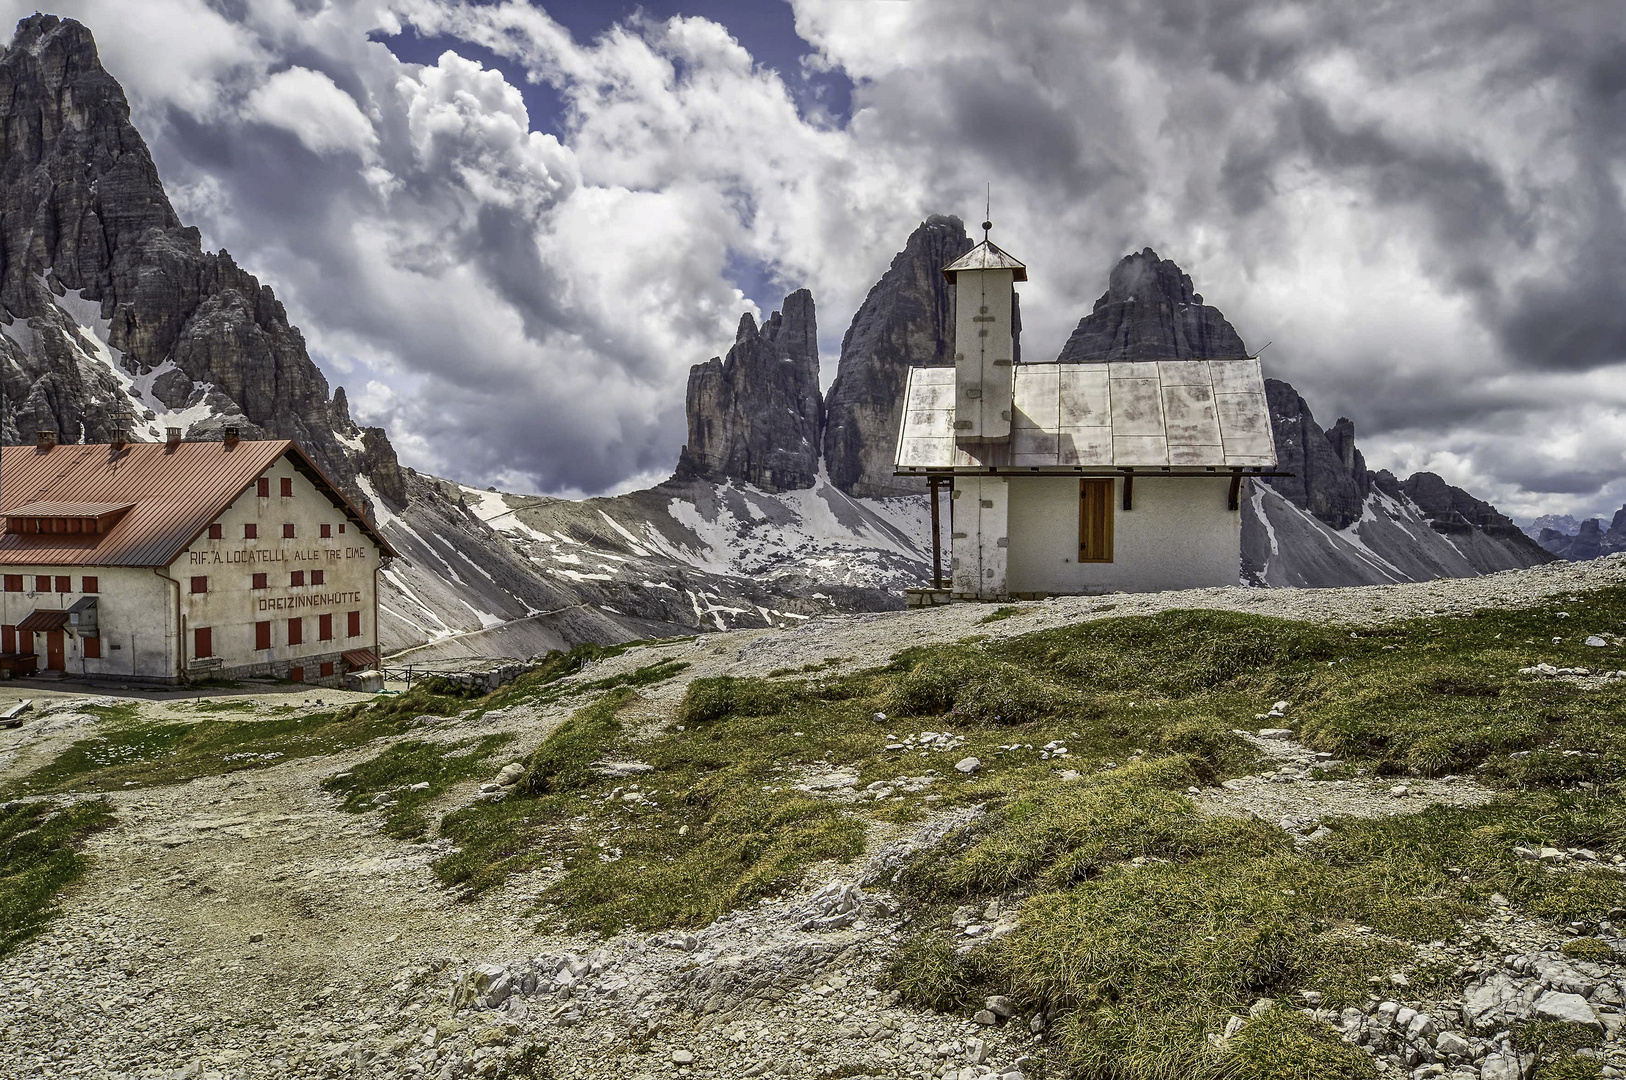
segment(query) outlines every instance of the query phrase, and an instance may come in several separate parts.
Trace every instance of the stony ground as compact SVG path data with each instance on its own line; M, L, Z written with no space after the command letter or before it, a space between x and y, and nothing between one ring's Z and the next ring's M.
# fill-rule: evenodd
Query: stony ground
M427 865L444 849L385 838L374 815L345 814L318 783L379 752L377 743L349 753L111 796L119 824L91 839L94 870L66 896L52 928L0 962L0 1077L555 1076L1034 1077L1042 1074L1044 1018L1017 1015L999 998L973 1020L903 1009L876 981L903 924L884 887L899 856L957 823L949 814L920 826L874 828L868 857L853 866L818 866L801 889L732 915L696 934L620 935L606 942L541 931L530 910L546 870L464 903L437 883ZM639 723L665 725L689 678L720 674L754 675L838 659L843 671L877 664L909 645L1016 634L1084 619L1188 607L1225 608L1358 625L1423 613L1558 601L1573 590L1626 581L1626 557L1460 581L1342 590L1225 590L1039 601L989 623L987 606L817 619L791 630L737 632L627 652L576 677L598 680L673 656L692 665L679 677L645 690ZM1435 951L1460 969L1460 991L1437 1001L1407 1000L1404 975L1363 1009L1329 1016L1399 1076L1517 1077L1518 1057L1495 1037L1508 1016L1590 1008L1613 1037L1621 1029L1621 968L1561 957L1564 929L1500 915L1480 927L1493 948ZM1488 794L1467 778L1396 785L1342 773L1289 739L1256 737L1270 770L1195 794L1213 813L1258 814L1312 843L1323 815L1408 813L1432 801L1472 804ZM83 698L30 692L47 711L0 735L0 779L25 773L92 729ZM496 731L514 732L513 758L529 753L581 700L550 708L519 707L425 730L417 736L451 741ZM965 910L959 917L968 941L1010 926L1010 912ZM1554 874L1587 860L1587 852L1530 852ZM451 810L476 796L474 782L448 792L437 809ZM1606 1075L1626 1075L1626 1048L1611 1040ZM180 715L188 705L147 699L143 716ZM546 1044L546 1071L532 1070L522 1048Z

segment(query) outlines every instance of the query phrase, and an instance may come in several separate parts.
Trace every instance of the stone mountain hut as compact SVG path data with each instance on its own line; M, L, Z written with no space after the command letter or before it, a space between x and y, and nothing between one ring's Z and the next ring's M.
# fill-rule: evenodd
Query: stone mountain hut
M167 442L60 445L46 432L34 446L6 446L0 453L0 574L0 673L27 673L37 669L128 682L172 684L203 676L266 675L336 685L346 673L377 665L377 574L394 551L336 486L292 441L241 441L229 427L223 441L183 441L175 428Z

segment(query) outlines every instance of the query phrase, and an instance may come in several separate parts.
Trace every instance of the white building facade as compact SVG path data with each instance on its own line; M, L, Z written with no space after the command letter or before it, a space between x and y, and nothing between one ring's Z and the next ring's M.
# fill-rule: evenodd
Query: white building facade
M912 369L895 460L897 476L921 476L932 482L934 527L939 517L937 488L950 487L951 582L933 583L956 600L997 600L1067 594L1152 591L1238 584L1240 578L1241 504L1251 477L1275 474L1276 457L1258 358L1059 364L1014 363L1014 285L1026 279L1026 267L986 239L943 271L956 290L955 366Z
M228 440L217 442L56 446L44 437L36 447L5 447L0 458L0 509L6 528L0 542L0 672L56 671L83 677L146 683L180 683L204 677L266 676L339 686L347 673L377 666L377 574L393 551L361 513L292 442Z

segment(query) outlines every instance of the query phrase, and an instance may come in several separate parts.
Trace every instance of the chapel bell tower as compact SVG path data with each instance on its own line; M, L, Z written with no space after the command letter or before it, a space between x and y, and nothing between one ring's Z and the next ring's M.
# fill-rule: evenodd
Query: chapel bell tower
M956 292L954 437L957 443L1003 442L1010 437L1013 402L1013 384L1015 283L1027 281L1025 266L987 239L992 223L983 221L984 240L942 271Z

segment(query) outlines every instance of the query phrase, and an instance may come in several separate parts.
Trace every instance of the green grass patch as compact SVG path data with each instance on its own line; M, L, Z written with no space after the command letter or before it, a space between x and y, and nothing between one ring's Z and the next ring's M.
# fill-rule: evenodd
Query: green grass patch
M1379 1075L1371 1058L1360 1049L1346 1042L1328 1025L1289 1008L1273 1008L1248 1023L1227 1042L1219 1068L1220 1075L1229 1080L1375 1080Z
M1003 606L978 620L978 624L989 624L1007 619L1019 613L1020 609L1014 606Z
M381 794L389 797L390 805L383 807L383 828L386 834L401 840L419 840L427 834L428 821L423 808L458 783L490 774L492 757L513 739L513 735L501 733L450 744L433 743L420 740L405 740L394 744L380 755L322 783L324 789L344 796L343 809L356 814L376 809L375 797Z
M332 754L404 729L399 717L375 714L361 706L341 711L279 716L262 720L215 719L149 723L133 722L108 730L106 734L76 741L52 762L3 788L7 795L54 793L68 791L105 791L179 783L198 777L266 767L283 760Z
M219 699L200 701L193 706L196 711L210 713L237 712L252 712L257 708L255 701L248 699Z
M105 799L80 801L64 808L52 802L15 803L0 807L0 957L39 931L52 918L54 902L63 889L82 878L90 861L79 849L87 836L114 823L113 811Z

